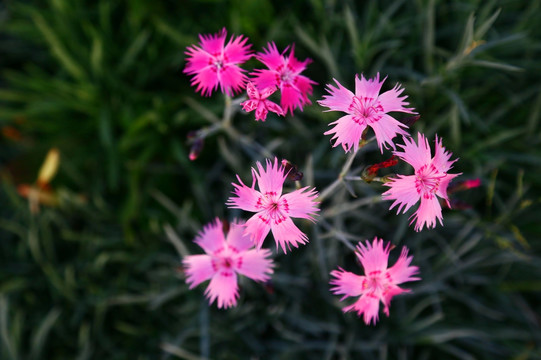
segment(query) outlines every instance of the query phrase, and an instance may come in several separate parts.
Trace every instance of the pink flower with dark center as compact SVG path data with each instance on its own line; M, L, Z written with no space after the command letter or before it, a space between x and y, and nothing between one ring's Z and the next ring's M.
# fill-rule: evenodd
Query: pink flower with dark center
M443 198L450 207L447 191L449 183L452 179L461 174L448 174L447 171L451 169L455 160L450 161L451 153L445 150L440 139L436 135L435 146L435 156L431 158L431 151L427 140L422 133L418 133L417 145L412 138L404 138L405 145L398 145L404 151L395 151L394 154L414 167L415 174L407 176L399 175L383 185L391 188L382 194L383 200L395 200L389 209L391 209L398 205L397 213L405 212L415 204L420 201L419 207L412 217L411 223L416 222L414 231L420 231L426 223L427 228L435 228L437 218L442 225L442 212L438 197Z
M292 46L288 56L284 56L289 47L285 49L281 55L278 51L276 46L273 42L268 44L268 48L260 53L256 54L256 58L269 68L267 69L256 69L251 75L255 77L253 80L258 89L265 89L271 87L279 87L281 94L281 106L285 113L291 112L298 107L302 110L304 104L312 104L307 96L312 94L312 85L316 83L305 76L300 75L311 61L311 59L306 59L302 61L297 60L294 56L294 46Z
M258 120L265 121L269 110L283 117L284 112L280 106L269 100L266 99L276 91L276 87L273 86L266 88L260 92L257 89L252 82L248 82L247 87L247 92L249 99L245 101L240 104L245 111L250 112L255 110L255 119Z
M229 198L227 203L229 207L241 209L255 213L245 224L246 228L245 232L250 235L257 248L261 247L266 236L271 230L277 247L280 246L286 254L286 245L290 250L290 246L298 247L298 244L305 244L308 240L307 236L296 227L291 218L302 218L314 221L313 216L318 210L315 200L318 194L313 188L309 190L305 187L286 194L281 194L284 181L287 176L282 165L278 166L278 161L275 157L274 163L267 159L266 164L266 169L257 161L257 171L252 167L253 181L251 187L246 186L237 174L240 185L233 183L235 197ZM259 190L254 189L256 180Z
M333 148L341 144L345 152L352 150L357 151L363 133L367 126L371 127L375 133L377 142L381 152L383 153L383 147L396 149L392 139L398 135L408 136L407 132L402 129L408 127L386 113L393 112L414 113L412 109L403 106L410 104L404 101L408 96L398 96L405 90L398 84L392 89L379 95L384 79L380 82L378 73L374 79L365 79L362 74L360 80L356 74L355 81L355 94L341 85L335 78L338 88L329 84L327 89L330 95L326 95L317 103L330 109L326 111L340 111L348 114L331 123L334 127L323 134L334 134L332 139L336 139Z
M332 279L330 284L334 286L331 290L335 295L343 295L342 300L348 297L360 297L354 304L342 308L344 312L355 310L359 316L363 315L364 321L367 325L378 322L379 302L384 304L384 313L389 317L389 307L392 297L410 290L401 288L396 285L409 281L421 280L419 277L414 277L418 272L418 266L410 266L413 257L408 257L408 249L404 247L398 260L392 267L388 268L388 259L390 250L388 242L384 248L382 240L375 237L372 244L367 240L365 245L359 242L355 254L360 261L364 270L364 275L360 276L340 268L331 272Z
M193 45L188 47L185 53L188 57L186 66L183 72L189 75L194 75L191 82L191 86L197 86L196 91L201 91L202 95L208 96L220 86L220 90L227 95L231 95L235 92L238 92L244 88L247 77L243 72L245 71L238 66L246 61L252 56L250 52L251 45L246 45L247 39L241 35L236 37L232 37L226 45L225 40L227 34L225 28L218 33L213 35L199 35L200 41L200 46Z
M236 305L238 294L237 274L243 275L255 281L267 281L273 272L273 261L268 258L271 254L268 249L257 250L253 248L253 243L249 236L244 235L244 226L242 222L232 223L229 232L224 236L223 223L218 218L214 222L206 225L194 241L207 253L202 255L191 255L184 258L183 263L187 277L186 281L191 289L210 278L210 282L205 293L211 304L217 299L218 308L228 308Z

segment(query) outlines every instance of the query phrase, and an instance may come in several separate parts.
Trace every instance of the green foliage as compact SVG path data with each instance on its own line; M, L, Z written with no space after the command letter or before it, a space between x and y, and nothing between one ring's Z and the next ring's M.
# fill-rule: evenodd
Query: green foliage
M313 0L308 2L276 1L88 1L52 0L42 1L6 1L0 5L0 137L1 184L0 197L0 353L1 359L233 359L237 358L318 359L450 359L541 358L540 300L541 252L539 216L541 196L540 84L541 29L536 25L541 13L539 1L351 1ZM356 72L371 76L378 72L389 77L384 86L402 82L411 103L421 115L413 130L442 136L446 147L461 159L454 167L464 179L481 178L482 187L453 195L472 208L444 210L445 226L415 234L405 215L394 215L380 199L381 185L341 181L332 196L325 201L317 224L301 223L311 242L287 255L276 254L277 270L270 285L243 282L238 307L225 311L207 305L202 286L188 291L180 265L182 256L200 251L191 241L202 226L217 216L227 218L244 215L224 208L236 173L246 180L255 161L274 154L298 164L305 175L303 183L323 189L336 178L345 159L342 149L330 147L328 136L321 135L337 114L324 112L315 102L334 77L350 89ZM246 34L257 52L271 40L281 49L294 42L298 58L313 58L306 73L317 82L310 106L292 116L255 123L252 114L234 113L232 125L207 137L200 157L191 163L186 135L191 131L217 126L223 114L223 96L216 94L206 99L195 93L183 71L185 47L198 41L198 33L213 33L225 26L229 33ZM338 265L358 273L351 248L357 241L377 236L410 248L424 280L411 284L412 293L393 299L390 318L382 317L377 326L367 326L353 314L341 314L342 303L329 292L329 272ZM59 172L50 185L57 200L55 206L40 205L37 213L17 192L18 185L34 183L45 154L53 146L62 153ZM353 164L349 175L359 175L365 165L381 161L381 154L370 144Z

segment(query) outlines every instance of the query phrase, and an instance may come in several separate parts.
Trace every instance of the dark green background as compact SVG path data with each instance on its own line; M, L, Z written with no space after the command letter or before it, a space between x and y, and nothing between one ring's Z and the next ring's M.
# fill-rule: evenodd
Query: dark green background
M540 1L239 1L87 1L53 0L49 1L5 1L0 4L0 126L17 128L22 137L16 141L2 134L0 141L2 188L0 192L0 359L429 359L528 359L541 357L540 305L540 169L541 54ZM324 113L315 101L324 94L324 86L334 78L351 89L355 73L374 74L388 75L384 90L400 82L421 119L412 127L432 138L436 132L458 160L454 168L465 179L481 178L481 187L452 195L472 208L444 210L444 226L416 233L408 225L408 216L388 212L389 202L376 203L322 219L315 225L298 222L312 241L287 255L276 254L277 269L270 285L243 281L238 307L225 311L207 305L203 285L188 291L180 266L181 257L173 243L180 244L180 252L200 253L191 241L199 229L215 217L248 216L224 207L237 173L249 183L250 167L263 158L255 144L296 163L320 191L335 179L346 157L340 148L333 148L324 132L339 113ZM296 57L313 59L305 74L317 82L310 106L285 118L270 116L265 123L255 123L253 115L237 114L233 121L236 130L251 142L244 143L224 132L209 137L198 160L189 162L187 133L209 125L201 106L221 118L224 96L200 97L183 74L186 46L197 42L199 33L217 33L223 26L231 33L247 35L256 52L274 40L280 50L295 42ZM354 314L342 314L338 298L329 292L329 271L339 266L360 273L351 250L337 238L351 243L376 236L410 248L424 280L406 285L414 292L393 299L389 319L382 314L377 326L367 326ZM17 196L16 185L34 182L45 153L54 146L63 154L59 171L51 185L60 198L60 205L30 213L27 200ZM354 161L354 170L387 158L370 146ZM348 183L359 198L376 196L384 190L379 184ZM356 201L343 186L322 207L323 211ZM473 41L484 41L469 54L466 50ZM255 60L248 61L246 69L260 66ZM408 172L403 164L392 171ZM265 244L274 247L270 236Z

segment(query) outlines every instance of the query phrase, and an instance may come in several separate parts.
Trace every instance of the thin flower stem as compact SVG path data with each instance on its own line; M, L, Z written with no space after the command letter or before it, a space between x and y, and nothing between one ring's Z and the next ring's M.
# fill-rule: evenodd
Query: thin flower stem
M220 123L220 127L232 140L239 141L243 144L254 149L258 153L266 157L272 157L272 154L263 146L258 143L252 139L242 134L236 130L232 124L232 119L238 108L240 108L240 103L245 100L244 96L234 99L226 95L225 100L225 107L223 117Z
M345 176L348 172L358 151L358 149L349 155L340 172L337 179L321 192L321 194L316 201L321 202L335 190L338 186L338 185L342 183Z

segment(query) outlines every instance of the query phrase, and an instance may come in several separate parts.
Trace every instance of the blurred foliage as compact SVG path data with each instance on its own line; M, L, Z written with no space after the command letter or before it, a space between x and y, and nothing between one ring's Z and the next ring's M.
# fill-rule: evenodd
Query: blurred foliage
M139 1L13 0L0 3L0 159L2 182L0 200L0 359L202 359L269 358L292 359L447 359L541 358L541 273L539 217L541 196L541 73L538 66L541 53L540 1L415 0L361 1L314 0L303 2L281 1ZM316 226L302 224L312 242L288 255L276 254L278 268L271 284L243 283L238 307L224 312L206 304L201 286L189 292L180 267L181 256L199 251L191 242L200 227L216 216L227 218L243 214L224 209L236 173L246 180L255 161L272 153L297 163L305 173L305 182L321 189L335 179L345 159L342 149L332 149L323 133L337 113L323 113L316 103L333 77L351 89L355 73L373 74L389 75L384 87L402 82L411 103L422 116L412 130L443 136L445 146L461 160L454 166L464 179L481 178L482 187L454 194L468 209L445 210L445 226L414 234L405 215L397 216L377 200L383 188L376 184L344 183L322 206L322 216ZM224 98L219 93L204 99L194 92L183 72L185 47L198 41L198 33L215 33L224 26L231 33L247 35L256 52L272 40L282 49L294 42L297 58L313 58L306 73L318 83L311 98L314 104L292 116L255 124L252 115L236 114L233 129L207 137L201 157L190 163L187 134L221 118ZM376 235L411 250L424 280L412 285L412 293L393 300L390 318L381 318L377 326L367 326L353 314L342 315L338 298L329 294L328 273L338 265L358 272L350 244ZM41 165L51 147L60 150L59 171L42 190L55 202L39 204L37 211L19 194L21 185L34 186ZM370 145L355 161L350 174L357 175L365 165L381 161L380 152Z

